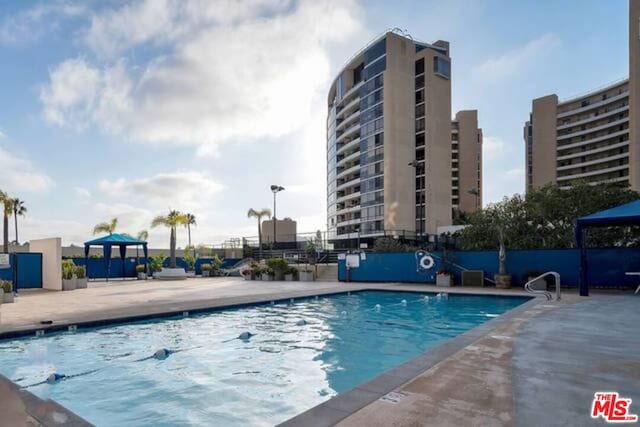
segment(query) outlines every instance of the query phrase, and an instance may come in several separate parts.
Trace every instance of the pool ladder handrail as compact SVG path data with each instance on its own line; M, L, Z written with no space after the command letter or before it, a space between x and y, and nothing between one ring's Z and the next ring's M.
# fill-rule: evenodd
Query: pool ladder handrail
M549 275L553 275L555 279L556 293L556 301L560 301L561 299L560 278L560 274L554 271L550 271L542 274L528 281L524 286L525 290L529 293L536 295L544 295L548 301L553 301L553 295L549 292L545 290L535 290L531 288L531 284L544 277Z

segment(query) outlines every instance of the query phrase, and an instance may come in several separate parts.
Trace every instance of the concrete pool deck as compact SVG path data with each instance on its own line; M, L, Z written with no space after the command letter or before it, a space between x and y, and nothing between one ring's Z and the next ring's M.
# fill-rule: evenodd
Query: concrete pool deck
M290 425L318 426L457 425L507 426L518 425L587 425L592 422L588 412L594 391L619 391L622 396L633 398L632 413L640 413L640 341L637 329L640 324L640 296L596 294L590 298L582 298L572 293L565 293L561 302L548 303L543 299L535 299L357 387L303 413L284 423ZM440 288L428 285L321 282L250 282L235 278L209 278L176 282L136 281L101 283L92 283L88 289L69 292L27 291L18 297L16 303L0 306L0 337L31 333L38 329L65 328L69 325L92 325L170 312L175 313L234 305L366 289L505 295L528 295L521 290L498 290L494 288ZM42 320L54 321L52 325L41 325ZM22 399L14 390L12 397ZM66 425L43 423L39 425Z

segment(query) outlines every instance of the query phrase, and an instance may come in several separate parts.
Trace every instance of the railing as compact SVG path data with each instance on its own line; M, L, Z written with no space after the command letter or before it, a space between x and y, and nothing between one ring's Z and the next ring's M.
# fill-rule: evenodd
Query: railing
M549 301L553 300L553 295L549 292L545 290L535 290L531 288L531 285L538 280L550 275L554 276L555 280L556 294L556 301L561 301L560 278L560 274L556 272L551 271L542 274L528 281L524 286L525 290L530 293L536 295L544 295L547 300Z

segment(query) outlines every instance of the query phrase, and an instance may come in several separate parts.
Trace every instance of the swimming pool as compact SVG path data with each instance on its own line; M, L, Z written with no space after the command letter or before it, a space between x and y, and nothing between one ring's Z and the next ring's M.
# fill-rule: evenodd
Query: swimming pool
M158 426L195 425L274 425L358 385L409 359L525 302L529 298L456 295L438 297L432 294L378 291L377 290L222 310L186 317L161 319L109 326L73 333L57 333L38 338L24 338L0 342L0 372L40 397L54 399L96 425ZM54 372L71 376L58 382L37 385ZM149 357L163 347L173 352L164 361ZM246 330L256 335L246 340L236 338Z

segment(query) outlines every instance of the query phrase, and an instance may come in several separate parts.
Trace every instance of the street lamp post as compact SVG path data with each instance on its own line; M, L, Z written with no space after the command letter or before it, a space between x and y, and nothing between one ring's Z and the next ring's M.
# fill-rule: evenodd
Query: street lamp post
M276 194L279 192L284 190L284 187L276 185L271 185L270 189L273 193L273 219L272 217L273 225L273 234L274 234L273 238L274 250L277 239L276 238Z

